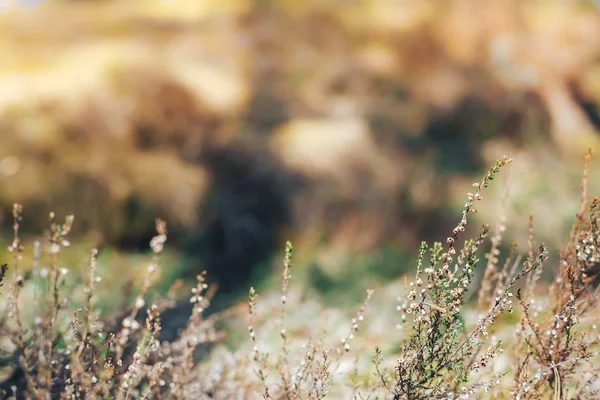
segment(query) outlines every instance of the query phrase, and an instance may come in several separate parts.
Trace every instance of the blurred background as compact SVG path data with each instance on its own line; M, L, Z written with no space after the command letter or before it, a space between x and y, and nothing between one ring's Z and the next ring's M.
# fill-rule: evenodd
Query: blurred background
M169 239L159 286L163 291L179 278L187 285L204 269L222 293L241 297L250 283L268 285L279 265L285 239L295 242L295 275L328 301L355 301L369 285L396 280L411 269L421 240L444 240L459 218L470 185L503 153L515 160L485 195L476 222L493 224L502 214L507 216L506 244L515 239L525 250L528 214L534 215L539 239L556 249L577 212L584 151L600 143L600 3L592 0L194 0L0 0L0 225L3 243L12 240L11 203L24 204L23 230L34 240L48 227L48 213L75 214L74 251L63 259L68 268L85 268L88 248L99 245L103 282L98 290L108 294L106 310L119 304L114 290L142 280L156 216L168 221ZM600 162L592 162L591 195L600 193ZM349 294L348 287L361 288Z

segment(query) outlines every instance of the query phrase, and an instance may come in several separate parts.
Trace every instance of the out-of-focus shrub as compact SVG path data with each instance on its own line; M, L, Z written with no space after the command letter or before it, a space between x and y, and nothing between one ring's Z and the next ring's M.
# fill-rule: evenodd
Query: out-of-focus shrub
M600 45L589 38L600 36L600 15L590 2L479 2L474 0L329 2L325 1L215 1L133 2L48 2L33 10L7 9L0 16L0 135L0 202L7 211L13 201L21 201L41 219L50 209L80 214L82 230L95 229L116 246L138 249L152 234L151 218L156 214L170 219L174 244L191 249L192 257L212 249L219 254L205 254L202 261L223 277L229 267L264 262L280 239L280 230L291 223L302 228L301 242L365 252L387 241L413 250L421 237L432 237L431 219L450 226L446 204L457 197L452 189L454 181L466 179L505 151L524 159L530 174L513 173L511 186L543 189L562 205L578 171L567 167L588 146L598 142L598 60ZM514 204L525 212L532 193L515 189ZM536 175L537 187L526 181ZM564 219L573 213L566 206Z

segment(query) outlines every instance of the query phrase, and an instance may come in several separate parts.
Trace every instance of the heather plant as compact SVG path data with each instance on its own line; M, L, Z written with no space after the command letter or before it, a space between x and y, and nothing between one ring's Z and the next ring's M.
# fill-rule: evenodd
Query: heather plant
M60 252L69 245L67 237L75 218L69 215L63 224L57 224L54 214L50 214L50 229L45 250L48 254L48 267L40 268L39 275L43 282L43 289L38 298L39 315L30 327L21 318L20 290L24 285L24 279L19 270L22 248L19 237L19 222L21 218L21 206L16 204L13 209L14 225L14 239L9 250L15 253L13 265L14 277L4 332L13 341L15 362L10 391L14 397L43 399L52 398L160 398L167 392L171 398L190 398L189 391L194 378L190 376L193 353L197 345L216 340L219 336L214 327L214 318L205 321L201 315L209 300L205 295L207 287L202 274L197 276L198 282L190 299L194 306L188 325L178 340L172 343L160 343L158 337L161 327L160 313L171 303L167 300L158 301L145 308L145 299L159 265L160 256L167 238L166 223L160 219L156 221L157 235L149 242L154 256L148 266L143 284L133 303L111 318L101 319L95 310L93 299L94 285L101 280L96 274L97 249L91 251L88 275L84 277L85 306L70 311L68 299L63 293L67 269L59 268Z
M96 310L95 287L101 281L97 273L98 250L91 250L82 288L71 289L66 283L70 272L61 265L61 254L68 248L74 217L68 215L61 224L51 212L46 243L34 243L33 277L26 280L22 268L24 247L20 241L21 205L13 206L12 280L7 286L7 310L2 322L2 334L12 343L4 348L12 375L1 385L6 398L59 399L312 399L330 398L419 400L424 399L512 398L525 399L594 399L599 393L595 360L600 339L593 321L598 291L595 279L600 269L600 199L588 201L587 186L590 152L586 155L581 207L566 244L559 252L559 263L545 296L540 296L542 270L550 251L542 244L535 243L533 218L529 220L529 252L522 258L513 244L504 261L500 262L505 218L501 214L486 250L490 228L485 224L473 238L464 238L470 216L475 214L486 189L511 159L504 157L497 161L467 195L461 219L444 242L421 243L414 277L406 282L406 291L394 294L398 302L382 300L398 318L368 342L374 344L365 352L365 339L375 311L369 309L380 291L367 290L364 300L346 326L333 326L322 309L322 320L310 324L301 335L293 315L302 312L303 303L298 303L292 285L292 243L286 245L279 294L259 294L252 286L249 291L247 320L248 338L233 349L217 344L204 359L198 356L198 349L219 342L228 332L217 328L219 320L230 319L229 326L239 322L238 307L207 315L213 293L203 273L199 274L190 299L192 313L174 341L161 340L162 312L175 305L174 295L155 299L151 293L167 237L166 222L156 219L156 234L149 243L152 253L143 282L132 303L113 316L103 316ZM477 302L468 302L483 254L487 260ZM22 289L33 282L40 288L33 305L23 303ZM84 291L83 306L75 308L69 301L72 289ZM37 314L31 322L23 318L22 307L35 307ZM0 268L0 281L4 281L8 266ZM516 314L516 331L514 322L505 315Z
M600 388L594 385L600 375L590 359L598 353L600 337L597 333L592 312L596 307L600 291L595 280L599 273L600 253L600 200L596 196L589 202L587 189L588 169L592 150L586 154L586 162L582 182L581 206L564 247L560 251L559 263L547 297L535 298L534 293L537 275L533 276L522 291L518 291L517 296L523 310L517 333L517 343L522 347L521 356L516 359L517 369L511 394L520 399L537 399L551 396L555 399L568 398L599 398Z

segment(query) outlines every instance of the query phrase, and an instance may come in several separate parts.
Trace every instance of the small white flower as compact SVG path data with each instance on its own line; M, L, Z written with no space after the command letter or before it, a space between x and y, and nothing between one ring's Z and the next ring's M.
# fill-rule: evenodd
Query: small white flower
M138 308L140 308L144 306L145 304L144 298L138 297L135 302L135 306Z

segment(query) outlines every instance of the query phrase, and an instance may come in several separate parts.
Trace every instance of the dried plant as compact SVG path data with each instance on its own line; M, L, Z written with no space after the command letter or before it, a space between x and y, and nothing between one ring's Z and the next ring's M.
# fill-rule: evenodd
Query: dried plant
M599 388L590 383L598 378L598 370L592 365L581 365L590 361L591 357L597 355L600 338L594 331L596 326L590 313L596 306L600 290L594 280L600 272L598 266L600 260L600 200L596 196L589 202L587 191L588 171L591 155L591 150L587 152L582 184L581 206L573 226L568 236L566 245L561 249L559 262L555 277L549 289L549 296L541 299L533 298L537 277L528 281L525 290L519 292L517 297L522 306L523 312L517 335L518 342L522 347L512 395L521 399L562 398L597 398L600 393Z
M586 157L581 208L564 248L546 299L539 298L538 289L543 281L541 272L550 252L543 244L535 245L533 218L529 220L529 251L524 261L512 244L504 262L500 262L505 218L500 214L488 251L483 251L490 230L486 224L474 238L463 239L469 216L476 213L485 189L511 160L503 156L468 193L461 219L444 243L421 244L414 277L398 300L399 323L380 338L370 355L360 346L362 330L369 327L368 307L375 293L370 289L340 338L338 326L311 326L299 331L294 320L292 281L292 245L288 241L284 257L280 292L272 302L269 293L259 298L255 288L250 288L248 300L248 340L232 351L216 345L207 359L197 359L197 348L221 340L225 335L215 323L236 314L238 307L206 316L213 294L203 273L199 274L191 295L192 313L177 339L170 342L160 340L162 312L174 304L174 296L150 302L150 293L167 239L166 222L156 219L156 236L149 242L153 255L134 301L113 317L102 317L95 307L95 286L100 280L97 269L98 250L92 249L83 283L84 305L73 310L69 302L68 270L61 267L61 254L70 244L68 238L75 218L68 216L60 225L52 213L46 245L34 244L34 276L43 282L36 306L40 313L31 324L23 320L21 290L27 283L21 272L23 247L19 235L22 208L17 203L13 208L13 239L9 249L14 255L6 318L2 322L2 333L14 343L9 352L13 374L2 386L6 398L64 399L321 399L326 397L361 399L457 399L478 398L559 399L593 399L600 395L595 362L599 341L593 312L599 292L595 279L600 272L600 199L588 200L586 179L591 151ZM487 259L476 307L467 304L482 252ZM520 314L516 333L504 331L503 313ZM389 341L401 342L396 351L383 350ZM0 284L4 281L8 266L0 266ZM469 322L468 314L479 313L479 317ZM515 307L514 297L522 307Z

